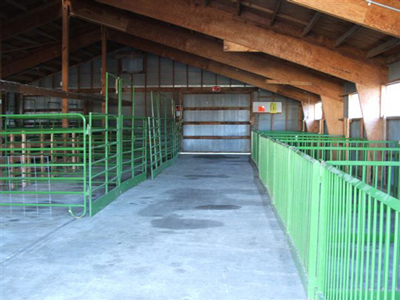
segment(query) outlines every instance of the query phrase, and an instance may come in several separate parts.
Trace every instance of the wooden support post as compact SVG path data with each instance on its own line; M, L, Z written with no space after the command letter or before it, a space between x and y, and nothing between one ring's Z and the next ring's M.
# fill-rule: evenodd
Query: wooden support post
M184 109L183 100L183 94L181 90L179 92L179 105L181 109L180 113L179 120L182 120L183 118Z
M253 108L254 96L254 92L251 92L250 95L250 131L254 130L254 115Z
M189 66L190 65L186 64L186 83L187 89L189 86Z
M331 98L323 96L321 96L322 103L324 115L326 120L327 124L328 133L332 135L343 135L343 103Z
M67 2L63 2L62 13L62 91L68 91L69 83L69 16L70 18L69 11L69 5ZM68 98L62 98L62 113L68 113L69 110L68 105ZM63 118L62 123L63 128L68 128L68 120Z
M288 128L288 118L289 110L288 99L285 99L285 129L287 132Z
M175 62L173 59L172 64L172 87L175 88Z
M303 102L302 104L303 116L304 114L302 125L302 131L313 132L318 132L318 123L315 119L314 111L315 107L315 103L307 103Z
M102 67L101 71L102 77L102 94L104 100L107 93L109 92L106 89L106 83L107 63L107 29L104 27L102 27L101 34L102 54ZM102 103L102 113L106 113L107 111L105 100Z
M200 85L202 90L203 88L203 84L204 86L203 79L203 69L201 69L201 76L200 74L201 78L201 84Z
M144 59L143 66L143 70L145 74L145 80L144 78L145 83L144 92L144 102L145 116L147 116L147 90L148 74L147 70L148 62L148 53L146 52Z
M363 119L361 119L360 124L360 138L364 138L364 124ZM384 137L387 139L387 136Z
M90 93L93 94L94 84L94 78L93 74L94 72L93 61L91 61L90 64ZM91 111L94 111L94 103L95 102L91 101Z
M303 131L303 127L304 121L303 123L304 118L303 109L303 104L300 102L298 106L298 131Z
M363 116L364 125L366 132L367 138L370 140L380 140L384 139L383 134L383 123L382 119L380 115L381 101L381 85L378 81L377 83L365 85L361 84L356 84L357 92L358 92Z
M156 56L158 57L158 87L160 90L161 86L161 58L160 56Z
M3 97L3 93L4 92L0 91L0 115L4 114L3 113L3 104L4 106ZM2 78L2 43L0 42L0 81ZM1 42L2 38L2 22L0 18L0 40ZM3 129L3 118L0 118L0 131L4 130ZM0 149L2 149L3 145L3 137L4 136L0 137ZM0 176L3 177L3 169L5 168L1 168L0 172ZM3 156L3 154L1 150L0 152L0 156ZM0 183L2 183L1 180Z
M133 80L134 82L134 76L132 72L131 77L131 83L130 88L131 88L130 92L131 98L131 115L134 116L135 114L135 100L133 91L134 89L134 85ZM132 122L134 122L133 120Z

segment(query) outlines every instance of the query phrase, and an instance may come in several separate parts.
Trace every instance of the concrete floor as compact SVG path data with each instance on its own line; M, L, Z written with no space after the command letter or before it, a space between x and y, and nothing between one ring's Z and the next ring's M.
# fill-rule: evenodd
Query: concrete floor
M283 233L272 211L266 195L261 190L254 170L248 161L248 156L192 156L182 155L175 164L154 180L149 180L127 192L93 218L73 219L64 211L48 217L1 217L0 242L1 249L0 282L0 300L22 299L53 300L59 299L112 300L165 300L195 300L306 299L304 292Z

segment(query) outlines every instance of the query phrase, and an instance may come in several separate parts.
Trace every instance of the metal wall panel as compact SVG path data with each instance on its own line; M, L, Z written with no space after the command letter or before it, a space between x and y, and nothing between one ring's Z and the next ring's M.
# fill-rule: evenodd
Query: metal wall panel
M248 86L241 82L224 77L205 70L203 72L199 69L194 67L188 67L184 64L164 58L160 58L160 62L161 70L159 70L159 57L148 53L147 70L148 87L158 87L159 83L159 72L161 76L160 81L162 87L171 87L173 83L178 87L186 87L189 83L189 87L199 87L203 82L203 86L212 86L216 84L223 86L241 87ZM186 97L186 106L192 105L201 107L212 106L250 106L249 96L230 94L218 94L214 95L196 95L198 100L193 104L190 102L195 98ZM258 99L258 95L265 96L274 97L275 101L289 102L288 116L284 114L274 117L274 130L283 129L287 126L287 130L297 130L298 122L298 102L283 98L268 91L262 90L255 93L254 101L267 100L267 98L262 99ZM101 58L80 65L80 85L83 89L90 88L92 80L94 88L101 88ZM199 114L187 111L185 117L188 121L198 119L204 121L238 121L249 120L251 114L245 111L221 112L210 112L207 114ZM143 70L145 61L141 58L124 58L121 62L122 71L129 72L139 72ZM50 88L54 81L54 88L60 88L61 74L59 72L53 76L32 84ZM107 56L107 67L109 72L116 74L118 67L118 62L114 53ZM144 92L140 95L136 93L136 115L143 115L145 111ZM70 87L75 89L78 85L77 67L70 69ZM261 115L259 128L265 130L269 130L271 122L269 115ZM144 87L146 74L133 74L133 80L136 87ZM123 74L122 76L131 81L131 74ZM149 113L150 93L147 97L148 114ZM391 66L392 73L396 73L396 65ZM46 99L37 100L45 105ZM97 104L95 108L97 112L101 111ZM178 101L177 97L175 94L175 100ZM203 73L203 80L200 74ZM172 94L165 97L172 97ZM186 81L189 76L189 82Z
M249 140L197 140L183 139L182 145L183 151L192 152L250 152L250 144Z
M394 81L400 79L400 61L395 63L389 65L389 81Z
M350 125L350 137L353 138L360 138L361 132L360 124L360 120L353 120Z
M183 136L250 136L250 125L184 125L183 132Z
M250 117L250 112L242 110L238 111L228 110L220 110L216 111L184 111L183 116L185 122L207 122L216 121L214 122L221 121L231 122L238 121L249 121Z
M186 95L184 99L184 107L242 107L247 106L245 107L250 107L250 95L226 94L222 94L214 93L216 94L192 95Z
M242 122L250 122L250 95L226 94L205 94L203 95L185 95L184 100L184 107L183 112L184 122ZM250 139L188 139L184 138L183 143L183 151L198 152L250 152ZM204 136L221 137L250 136L250 125L212 125L208 124L200 125L193 125L189 124L183 126L183 137L194 136L200 137ZM199 107L248 107L249 110L185 110L185 108L197 108Z
M388 135L388 140L395 140L400 141L400 120L389 120L387 121L388 127L387 126Z
M255 114L255 129L262 130L285 130L298 131L298 124L299 102L294 100L279 96L274 95L274 94L267 91L260 91L259 95L263 96L260 98L256 95L255 99L259 99L254 101L273 101L282 102L282 113L273 115L267 114ZM262 98L266 96L272 98ZM288 106L286 110L286 105ZM273 119L273 122L270 120Z

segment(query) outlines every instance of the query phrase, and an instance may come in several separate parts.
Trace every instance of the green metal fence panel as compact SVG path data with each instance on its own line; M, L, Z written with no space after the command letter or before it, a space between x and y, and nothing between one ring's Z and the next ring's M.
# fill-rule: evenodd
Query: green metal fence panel
M67 114L1 115L4 120L5 128L0 134L3 141L0 151L0 206L9 207L11 211L17 207L27 210L39 209L39 207L67 207L72 216L81 217L88 213L93 216L124 192L147 178L148 119L134 116L134 88L132 88L132 116L122 115L122 88L124 84L133 87L133 84L116 76L107 73L106 86L115 81L118 106L118 115L108 114L109 93L105 94L105 114L91 113L87 116L71 113ZM63 128L62 123L66 118L69 128Z
M151 95L151 117L148 118L149 160L149 166L152 180L156 177L166 168L173 164L180 153L181 137L180 129L174 115L175 111L174 100L163 99L164 113L162 118L161 113L161 100L160 95L152 92Z
M375 161L345 160L351 156L342 155L340 160L335 159L325 163L318 154L312 157L296 147L291 146L285 141L276 139L277 135L269 136L264 133L252 132L252 158L258 166L260 179L267 188L274 208L280 221L287 233L289 242L309 299L400 299L399 257L400 253L400 202L398 198L399 162L396 155L382 155L386 160L381 157L372 155L369 158L381 158ZM398 146L393 143L374 141L375 146L383 148L375 150L370 147L373 143L365 143L370 151L392 151L396 153ZM312 142L327 141L327 137L314 136ZM285 136L296 135L299 133L292 133ZM345 140L350 143L360 141ZM255 146L258 140L259 147Z
M6 125L0 136L3 140L0 150L0 206L7 206L11 211L17 207L21 207L25 212L37 210L41 207L66 207L73 216L86 214L88 197L87 188L87 170L86 166L87 154L87 140L86 121L85 117L79 114L37 114L35 115L0 115ZM62 119L67 119L69 123L69 128L61 128Z

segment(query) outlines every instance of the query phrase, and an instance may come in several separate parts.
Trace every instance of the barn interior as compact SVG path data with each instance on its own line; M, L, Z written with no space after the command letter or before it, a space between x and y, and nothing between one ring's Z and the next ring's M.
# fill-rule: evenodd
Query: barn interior
M349 0L345 2L302 0L119 0L3 0L0 7L0 299L201 299L328 299L400 299L400 3L396 0Z

